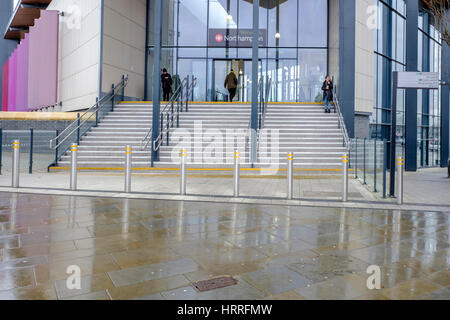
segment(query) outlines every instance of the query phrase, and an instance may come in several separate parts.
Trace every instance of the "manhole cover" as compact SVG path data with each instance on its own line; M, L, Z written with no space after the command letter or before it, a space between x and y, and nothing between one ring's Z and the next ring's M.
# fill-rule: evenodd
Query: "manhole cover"
M234 285L235 285L239 282L237 280L231 277L220 277L212 279L201 281L192 284L195 288L201 292L203 292L226 287Z

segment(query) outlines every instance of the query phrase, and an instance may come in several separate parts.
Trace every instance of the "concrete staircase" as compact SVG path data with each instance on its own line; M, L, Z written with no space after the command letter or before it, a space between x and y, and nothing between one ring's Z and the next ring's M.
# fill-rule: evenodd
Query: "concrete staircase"
M133 148L133 162L135 166L148 166L150 163L150 146L143 150L140 149L141 141L150 129L152 121L152 108L151 104L126 103L121 103L115 107L114 111L105 116L100 123L84 136L80 142L78 156L78 163L79 167L100 168L116 168L124 166L125 146L130 144ZM70 166L70 153L66 153L58 164L61 168Z
M259 146L259 161L261 165L273 163L278 159L280 163L286 163L287 153L294 152L294 161L295 167L307 169L340 169L342 166L342 155L347 151L343 144L343 136L338 126L338 116L334 113L325 113L322 105L300 105L276 104L268 106L263 129ZM279 139L269 139L277 134L279 135ZM275 150L279 150L279 157L276 156ZM266 152L267 148L271 151L268 156ZM273 141L279 141L278 144Z
M234 150L238 149L241 154L242 167L249 167L249 125L251 110L250 104L202 104L190 103L189 112L180 114L180 127L172 129L168 145L165 139L161 147L159 161L154 163L156 167L164 168L179 167L179 153L182 148L187 150L187 161L191 167L208 168L230 168L234 160ZM342 145L343 138L338 126L337 114L325 114L321 105L301 105L275 104L269 106L259 144L258 162L255 167L273 166L286 163L287 152L295 152L295 168L314 169L339 169L341 165L341 158L345 150ZM152 120L152 105L147 103L121 103L82 139L79 146L78 163L79 167L98 169L119 169L124 167L124 147L130 144L133 148L133 168L150 168L150 146L141 150L141 141L150 129ZM60 167L70 167L70 155L68 152L59 163Z

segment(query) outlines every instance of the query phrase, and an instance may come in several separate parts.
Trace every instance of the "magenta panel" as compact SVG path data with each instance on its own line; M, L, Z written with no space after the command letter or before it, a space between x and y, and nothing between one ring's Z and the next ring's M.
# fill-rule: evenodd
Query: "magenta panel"
M8 111L8 83L9 63L9 58L5 63L2 70L3 71L2 76L2 111Z
M28 108L32 110L35 109L56 104L57 100L57 85L58 63L58 28L59 16L57 11L41 11L41 18L35 21L35 26L30 28L29 37L28 94Z
M16 111L28 111L28 67L29 55L29 36L27 33L25 37L21 42L17 49L17 83L16 96Z
M10 58L9 66L8 79L8 111L16 111L17 81L17 48L16 48Z

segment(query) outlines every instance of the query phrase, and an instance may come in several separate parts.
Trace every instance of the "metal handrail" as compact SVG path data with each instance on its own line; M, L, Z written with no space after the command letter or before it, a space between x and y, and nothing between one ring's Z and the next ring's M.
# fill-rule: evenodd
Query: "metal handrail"
M181 83L181 84L175 92L170 100L160 113L161 124L160 133L155 141L153 141L152 148L153 151L158 151L162 144L165 136L169 134L171 128L173 128L175 122L179 122L179 113L183 111L183 106L186 106L186 111L188 111L187 106L189 98L198 82L198 78L193 78L191 83L188 82L189 76L186 76ZM145 137L141 141L141 150L145 149L151 142L151 136L154 128L151 128ZM176 111L172 110L175 102L177 102L177 106ZM165 128L163 125L164 118L167 118Z
M348 133L343 116L341 110L337 93L337 88L335 85L334 90L333 100L335 107L335 111L338 115L338 126L342 133L344 138L344 148L345 146L348 152L350 149L350 141Z
M186 96L185 105L183 102L183 90L180 91L181 103L181 110L179 105L177 108L177 112L175 113L172 109L167 111L165 114L161 114L162 119L166 118L166 127L164 128L162 127L158 138L154 141L153 146L153 151L158 151L162 145L165 135L168 141L168 136L170 133L170 129L173 128L175 121L179 122L179 113L183 111L183 106L186 105L186 111L188 111L187 105L190 97L194 89L197 84L198 80L195 76L190 84L188 81L189 77L188 75L186 78L186 91L185 98ZM174 118L174 112L176 115Z
M179 98L181 94L183 88L186 84L188 78L184 78L179 86L169 101L160 113L160 114L164 113L167 108L172 105L175 101L179 102ZM141 147L140 145L141 150L144 150L150 144L151 140L151 136L153 131L153 127L151 127L144 138L141 141Z
M125 88L128 83L128 75L124 75L121 80L119 84L114 86L111 90L111 92L107 94L81 115L78 119L74 121L56 137L50 140L50 149L54 150L59 148L73 134L78 130L95 115L98 116L98 111L102 109L106 104L103 102L115 97L121 90ZM67 134L65 138L61 139L72 127L74 127L71 132ZM80 119L84 119L80 123ZM86 118L84 117L90 115Z

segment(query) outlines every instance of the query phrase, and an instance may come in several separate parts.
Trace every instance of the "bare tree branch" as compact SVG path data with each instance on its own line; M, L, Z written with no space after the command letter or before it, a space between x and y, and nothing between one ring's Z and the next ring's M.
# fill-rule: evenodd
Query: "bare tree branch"
M442 37L442 40L446 42L450 47L450 16L449 12L450 8L450 0L423 0L426 5L429 12L434 18L435 26L441 33Z

